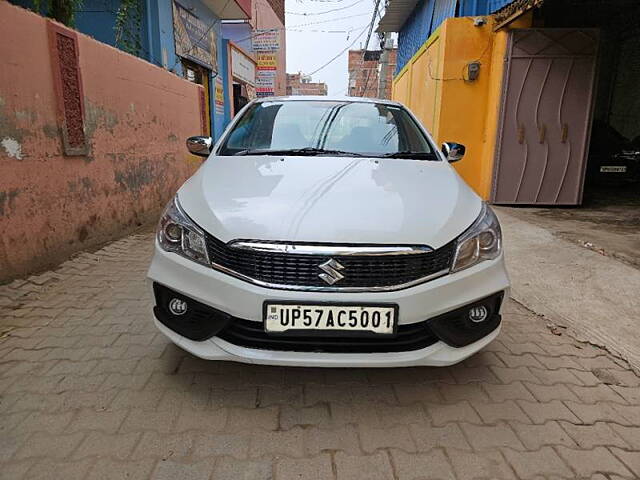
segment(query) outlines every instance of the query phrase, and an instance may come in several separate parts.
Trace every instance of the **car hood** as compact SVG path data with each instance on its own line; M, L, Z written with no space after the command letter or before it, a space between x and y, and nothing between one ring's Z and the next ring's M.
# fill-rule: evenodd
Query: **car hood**
M400 244L422 244L437 248L449 242L471 225L481 211L481 200L446 162L386 159L318 156L314 157L250 156L212 157L178 191L179 201L186 213L206 231L224 242L239 239L329 243Z

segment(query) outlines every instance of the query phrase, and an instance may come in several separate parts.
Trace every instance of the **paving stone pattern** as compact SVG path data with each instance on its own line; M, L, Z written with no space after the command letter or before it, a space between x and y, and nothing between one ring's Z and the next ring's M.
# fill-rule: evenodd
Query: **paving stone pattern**
M575 340L560 330L551 331L544 320L511 301L506 304L503 333L485 351L451 368L365 369L322 369L267 367L202 361L180 350L158 333L151 322L152 299L144 278L152 247L152 234L138 234L116 242L95 253L83 253L52 271L0 287L0 478L129 479L387 479L640 478L640 379L623 363L602 350Z

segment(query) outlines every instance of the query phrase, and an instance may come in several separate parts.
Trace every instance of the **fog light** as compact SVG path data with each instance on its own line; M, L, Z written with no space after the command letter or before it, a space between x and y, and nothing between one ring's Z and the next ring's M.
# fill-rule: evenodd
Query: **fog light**
M177 298L173 298L169 303L169 309L171 313L178 316L187 313L187 302L181 299Z
M487 319L488 315L488 311L486 307L482 305L476 306L471 308L468 315L470 320L475 323L480 323Z

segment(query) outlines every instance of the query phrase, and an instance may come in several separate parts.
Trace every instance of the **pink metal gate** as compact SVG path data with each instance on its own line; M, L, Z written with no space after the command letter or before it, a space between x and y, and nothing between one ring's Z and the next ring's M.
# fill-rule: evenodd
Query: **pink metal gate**
M501 118L491 200L497 204L576 205L581 203L591 120L598 32L590 29L523 29L513 30L510 35L504 85Z

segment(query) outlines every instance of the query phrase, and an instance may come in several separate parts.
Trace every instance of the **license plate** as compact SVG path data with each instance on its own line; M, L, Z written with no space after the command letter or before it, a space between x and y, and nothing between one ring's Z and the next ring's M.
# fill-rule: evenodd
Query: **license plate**
M601 166L600 168L600 172L605 173L624 173L628 170L626 166Z
M273 303L265 303L264 318L265 331L271 333L283 333L293 331L366 332L377 334L394 335L398 309L397 305L364 305L338 304L332 305Z

